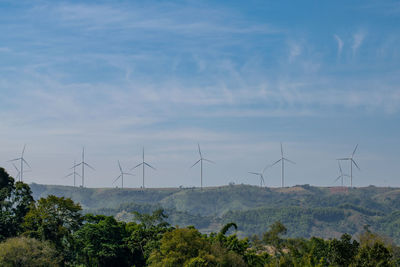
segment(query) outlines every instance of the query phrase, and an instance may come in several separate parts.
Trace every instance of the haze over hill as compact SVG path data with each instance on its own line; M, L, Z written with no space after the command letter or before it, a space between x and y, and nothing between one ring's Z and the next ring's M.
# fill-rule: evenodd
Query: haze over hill
M400 243L400 188L380 187L373 186L358 188L318 187L305 185L283 188L263 188L246 185L234 185L204 188L201 192L200 188L159 188L137 189L129 188L125 189L113 188L82 188L54 185L30 184L35 199L52 194L59 196L69 197L81 204L85 212L90 212L98 214L112 215L122 220L130 220L134 217L129 212L136 211L147 213L161 207L165 209L171 224L180 226L193 225L205 232L218 231L223 224L230 222L237 222L239 234L245 236L264 233L270 225L279 219L288 229L288 236L295 237L310 237L315 235L326 238L339 237L342 233L359 234L367 224L373 230L390 237L398 244Z

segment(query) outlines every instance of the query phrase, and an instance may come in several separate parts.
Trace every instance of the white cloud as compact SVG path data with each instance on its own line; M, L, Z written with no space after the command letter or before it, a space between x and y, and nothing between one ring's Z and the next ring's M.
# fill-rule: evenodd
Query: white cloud
M297 57L301 54L302 50L302 46L298 43L291 42L289 45L289 60L290 62L294 61L296 57Z
M341 54L343 49L344 43L340 37L338 35L334 34L334 37L337 42L338 49L338 53L337 51L339 58Z
M353 42L352 46L353 54L355 54L362 44L366 36L366 33L363 31L362 31L355 33L353 36Z

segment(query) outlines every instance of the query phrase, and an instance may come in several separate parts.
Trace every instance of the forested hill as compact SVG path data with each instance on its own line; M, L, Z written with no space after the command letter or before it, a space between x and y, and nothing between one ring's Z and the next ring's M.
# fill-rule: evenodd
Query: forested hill
M326 238L339 237L342 233L359 234L367 224L373 230L391 238L400 245L400 188L384 188L372 186L354 189L331 187L314 187L307 185L298 186L287 188L263 188L245 185L234 185L201 189L195 188L128 189L108 188L80 188L64 186L30 184L34 198L38 199L51 194L68 197L82 205L84 211L98 214L113 215L122 220L132 220L131 211L150 212L161 207L165 209L171 224L183 226L192 225L204 232L218 231L223 224L230 222L236 222L239 228L239 235L245 235L260 234L266 231L269 225L279 220L286 226L290 237L305 237L318 236Z

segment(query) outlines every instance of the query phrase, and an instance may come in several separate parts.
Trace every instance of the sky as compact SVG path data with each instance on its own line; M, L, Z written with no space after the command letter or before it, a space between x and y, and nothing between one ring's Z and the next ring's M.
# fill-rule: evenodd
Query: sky
M353 185L400 186L400 3L396 1L173 1L0 1L0 164L15 177L17 172L8 160L19 157L26 143L25 158L32 168L24 174L24 182L73 185L71 177L65 178L71 171L74 161L79 162L84 145L86 162L96 169L86 169L85 185L92 187L120 187L120 181L112 183L119 174L118 159L126 172L140 162L144 146L146 159L156 170L146 169L145 187L201 186L199 165L189 167L199 159L197 144L201 146L203 156L216 164L204 163L204 186L225 185L229 183L259 185L259 179L247 172L258 172L280 158L280 142L282 142L285 156L296 163L285 165L285 186L308 184L319 186L337 186L334 181L339 174L336 158L349 157L357 143L359 147L354 157L361 170L354 170ZM266 186L280 187L280 167L276 165L265 171ZM134 169L124 182L126 187L141 187L141 169ZM349 163L343 162L343 172L349 173Z

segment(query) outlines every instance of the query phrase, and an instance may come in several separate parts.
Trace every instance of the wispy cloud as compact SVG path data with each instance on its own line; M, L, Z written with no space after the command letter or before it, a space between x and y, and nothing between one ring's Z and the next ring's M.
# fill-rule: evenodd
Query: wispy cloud
M366 33L363 31L361 31L354 34L353 35L353 41L352 48L353 54L356 54L357 50L359 49L363 42L366 36Z
M295 60L297 56L298 57L301 54L302 50L302 45L301 47L300 43L294 42L290 42L289 45L289 61L291 62Z
M349 114L358 118L378 117L387 119L400 114L400 82L398 70L397 25L382 32L382 41L376 39L375 29L382 26L357 25L358 21L352 18L337 22L333 29L323 20L316 20L317 28L297 17L296 27L289 27L275 16L273 8L260 4L256 7L229 5L188 1L180 2L87 2L83 3L40 1L14 11L1 10L0 63L0 126L1 148L0 159L6 160L11 147L27 142L37 146L31 149L48 153L61 147L64 154L56 159L68 162L83 143L100 155L96 159L106 163L122 155L132 161L132 147L144 145L159 153L160 157L170 162L170 152L178 161L186 159L197 141L210 144L218 159L226 160L226 165L240 166L240 160L259 156L269 147L265 139L278 143L279 139L320 138L323 126L317 122L343 117L351 121ZM347 38L343 31L347 26L366 27ZM107 182L107 168L97 176ZM313 120L307 132L302 121ZM172 169L179 169L178 165L173 165L168 177L176 177ZM354 130L354 140L365 134ZM54 173L65 167L60 164L53 168ZM227 176L221 169L214 177ZM367 34L372 43L365 44ZM43 173L50 181L52 174ZM46 168L38 161L38 169ZM336 135L332 134L326 138L336 139ZM187 152L183 155L177 153L181 149ZM374 64L364 64L368 60L373 60ZM326 28L333 30L327 35ZM352 54L361 56L345 57Z
M339 35L334 34L334 37L337 42L337 50L338 52L337 53L339 58L341 56L344 44L343 40L338 36Z

